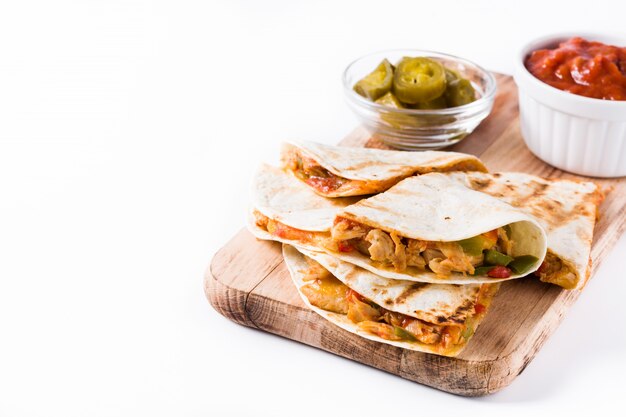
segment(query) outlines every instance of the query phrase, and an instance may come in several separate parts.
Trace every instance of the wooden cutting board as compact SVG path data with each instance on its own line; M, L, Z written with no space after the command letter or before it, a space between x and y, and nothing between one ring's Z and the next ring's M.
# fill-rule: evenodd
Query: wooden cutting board
M521 373L556 328L569 308L578 298L580 291L568 291L532 278L521 279L504 282L487 316L466 348L457 358L451 358L411 351L366 340L336 327L305 307L292 283L282 259L280 243L257 240L244 228L214 256L205 276L205 295L217 311L234 322L289 338L438 389L466 396L481 396L500 390ZM498 92L492 113L471 135L450 150L475 154L482 159L491 171L519 171L552 178L580 178L553 168L532 155L523 142L519 129L516 86L510 76L498 75ZM593 269L596 269L626 228L626 179L596 181L607 189L612 188L601 208L592 250ZM385 148L380 141L359 127L343 141L343 145Z

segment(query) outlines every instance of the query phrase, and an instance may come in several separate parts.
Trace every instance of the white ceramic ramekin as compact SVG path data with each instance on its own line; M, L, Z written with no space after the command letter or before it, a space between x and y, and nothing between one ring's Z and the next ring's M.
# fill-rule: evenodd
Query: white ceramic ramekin
M514 77L519 90L520 123L522 135L527 145L534 154L548 163L563 170L582 175L598 177L615 177L626 176L626 101L612 101L585 97L562 91L547 84L536 78L525 68L524 61L533 50L555 47L561 42L576 36L618 46L626 46L626 38L622 38L582 33L563 33L540 38L524 46L518 55Z

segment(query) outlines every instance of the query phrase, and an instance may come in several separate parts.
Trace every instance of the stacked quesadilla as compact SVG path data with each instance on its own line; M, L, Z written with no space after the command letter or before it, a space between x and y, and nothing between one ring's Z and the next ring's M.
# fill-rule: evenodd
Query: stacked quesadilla
M255 176L252 189L253 201L247 225L257 238L282 242L284 258L296 287L305 303L324 318L351 332L369 339L418 351L454 356L463 349L484 317L501 281L521 278L530 274L568 289L582 288L589 274L588 265L596 210L602 196L595 184L560 180L547 180L524 174L488 174L482 162L470 155L448 152L409 152L333 147L310 143L285 144L281 156L282 170L264 164Z
M417 283L412 281L386 279L349 263L341 261L327 254L284 245L283 250L284 259L296 286L305 303L318 314L346 330L368 339L412 350L449 356L454 356L462 350L485 315L490 304L498 289L499 284L476 284L460 285Z

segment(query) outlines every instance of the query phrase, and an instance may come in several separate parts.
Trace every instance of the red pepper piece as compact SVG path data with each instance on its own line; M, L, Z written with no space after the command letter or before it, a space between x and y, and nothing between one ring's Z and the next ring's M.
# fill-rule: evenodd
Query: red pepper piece
M490 277L493 278L506 278L510 277L512 273L511 269L508 268L503 266L497 266L493 268L486 274Z

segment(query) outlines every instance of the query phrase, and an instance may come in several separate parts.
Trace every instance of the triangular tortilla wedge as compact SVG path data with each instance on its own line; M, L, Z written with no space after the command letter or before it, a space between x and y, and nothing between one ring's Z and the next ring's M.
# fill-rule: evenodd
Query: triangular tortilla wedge
M323 252L318 252L296 247L299 252L317 262L346 285L386 309L417 318L435 324L460 324L473 314L473 302L476 298L482 285L492 284L470 284L466 285L417 283L406 280L397 280L381 277L357 266L340 260Z
M252 205L247 217L247 229L259 239L276 241L289 244L294 244L315 250L330 238L330 232L335 216L340 210L348 205L358 201L358 198L341 198L329 199L319 196L292 176L279 169L263 163L254 175L251 188Z
M292 176L287 174L279 169L263 163L254 175L251 188L251 194L254 208L266 216L295 228L309 231L328 232L336 214L342 208L359 200L356 198L327 199L319 196Z
M547 239L544 231L535 219L510 205L491 197L484 199L485 194L475 191L440 173L431 173L405 179L385 192L360 201L341 210L337 215L332 230L334 241L350 243L358 249L361 241L365 240L372 244L368 248L369 254L363 250L329 251L328 245L321 249L342 260L356 265L387 278L436 283L470 283L493 282L522 277L538 269L546 253ZM465 271L454 269L449 274L441 273L443 262L438 265L431 262L433 255L428 255L428 250L440 249L449 258L459 258L459 264L465 263L467 252L463 242L483 235L505 227L508 240L512 242L509 257L533 256L535 260L522 272L513 271L510 276L506 277L479 274L472 276L473 268L469 268ZM428 241L427 250L420 249L420 254L426 261L428 268L413 267L408 260L412 244L418 245ZM395 261L402 256L403 251L408 261ZM382 252L388 255L376 256L375 252ZM498 230L498 246L502 236ZM482 249L477 251L479 257L484 253ZM475 266L485 265L479 261Z
M387 278L412 280L418 282L463 284L478 283L492 283L521 277L537 269L546 253L546 236L535 220L510 206L484 194L471 190L441 174L434 173L408 178L386 192L351 205L355 200L341 199L327 199L316 194L289 175L268 166L263 166L255 178L253 186L255 196L248 224L250 231L260 239L269 239L304 247L311 250L323 250L345 261L355 264ZM467 269L468 273L453 272L442 276L422 266L408 266L404 271L398 271L391 264L375 261L341 242L334 241L330 231L338 216L348 216L353 220L365 220L369 226L379 227L387 233L395 231L408 238L437 242L443 241L458 249L453 242L492 233L494 230L505 226L510 228L511 238L515 243L512 256L529 255L535 258L524 273L512 273L508 276L488 276L486 271L472 276L473 269ZM429 252L441 253L433 249Z
M548 238L548 253L544 264L537 273L542 281L553 283L567 289L582 289L590 276L591 265L590 254L598 208L604 197L598 185L594 183L561 179L544 179L527 173L452 173L447 175L460 181L473 189L490 195L518 208L537 219L546 231Z
M281 152L281 166L299 179L317 193L326 197L340 197L372 194L384 191L408 176L433 172L466 171L488 171L483 163L473 155L453 152L433 151L410 152L351 147L333 146L312 142L301 141L297 142L284 143Z
M326 254L283 245L284 259L295 285L304 302L314 311L331 322L348 331L368 339L412 350L448 356L456 356L466 345L485 315L500 284L464 285L430 284L385 279L363 269L341 261Z

